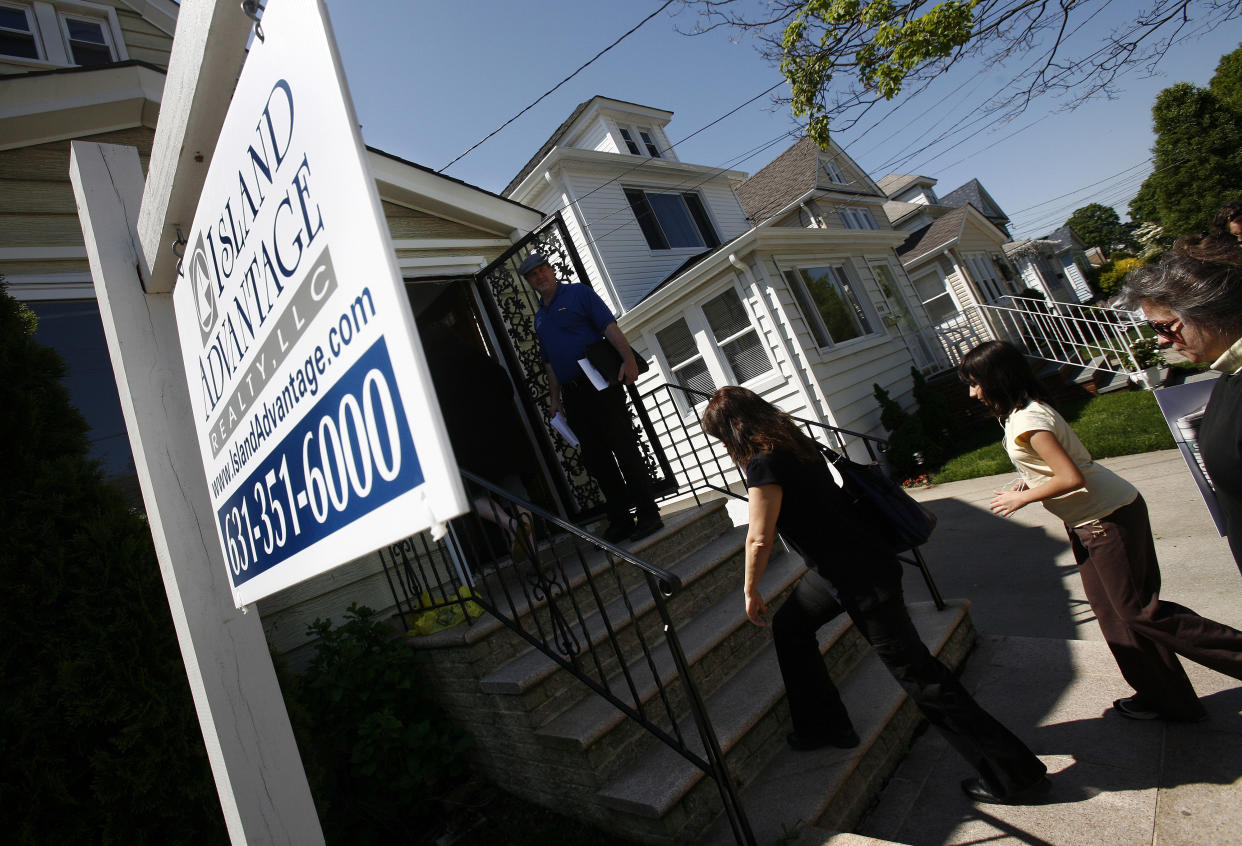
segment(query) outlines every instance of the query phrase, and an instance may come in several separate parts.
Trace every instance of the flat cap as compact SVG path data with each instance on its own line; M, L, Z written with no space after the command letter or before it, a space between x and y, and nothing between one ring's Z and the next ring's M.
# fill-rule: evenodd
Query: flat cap
M542 265L548 264L548 259L543 254L537 253L530 253L522 262L518 270L519 274L524 276L538 267Z

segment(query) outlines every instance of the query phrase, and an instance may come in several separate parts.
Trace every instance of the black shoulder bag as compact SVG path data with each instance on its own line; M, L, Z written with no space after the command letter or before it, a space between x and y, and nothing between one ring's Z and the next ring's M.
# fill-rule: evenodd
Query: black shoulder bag
M900 485L891 480L879 465L858 463L822 444L817 444L825 458L842 475L842 489L863 515L870 518L878 530L882 530L890 546L897 552L903 552L926 543L936 525L937 517L911 497Z

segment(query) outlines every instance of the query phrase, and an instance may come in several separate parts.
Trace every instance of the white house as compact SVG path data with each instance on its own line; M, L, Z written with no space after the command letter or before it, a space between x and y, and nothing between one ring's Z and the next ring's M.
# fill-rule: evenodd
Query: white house
M1089 303L1095 296L1085 276L1084 269L1089 264L1085 251L1085 244L1070 227L1064 226L1041 238L1015 241L1004 245L1005 253L1017 267L1025 286L1041 291L1049 300L1073 303Z
M638 386L641 393L665 383L707 393L724 384L746 385L795 415L847 429L883 436L872 386L878 383L899 398L909 391L911 366L929 364L933 358L916 331L928 321L893 251L906 237L889 226L882 210L885 195L839 147L824 154L805 138L753 176L679 161L665 133L671 112L598 96L578 106L502 193L548 213L559 212L585 269L585 279L613 309L634 347L654 365ZM686 415L703 397L672 392L677 414Z

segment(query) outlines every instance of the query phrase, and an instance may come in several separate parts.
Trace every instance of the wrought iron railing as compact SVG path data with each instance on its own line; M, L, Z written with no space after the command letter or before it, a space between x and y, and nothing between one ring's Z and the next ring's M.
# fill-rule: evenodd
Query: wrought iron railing
M643 394L642 398L657 434L663 444L666 458L678 476L682 491L689 489L697 504L701 504L700 490L710 490L743 500L747 500L744 474L728 456L723 444L703 433L701 411L710 394L679 385L666 383ZM794 416L810 437L855 460L876 463L892 475L887 459L887 442L879 438ZM937 609L944 610L944 602L920 549L916 548L898 556L900 560L919 569Z
M471 512L452 521L444 538L435 542L425 533L379 550L400 616L407 629L416 631L429 619L435 628L470 620L484 610L715 781L738 844L756 842L725 764L724 756L680 641L675 617L685 595L679 577L467 472L461 473L473 505ZM483 519L490 514L505 526Z

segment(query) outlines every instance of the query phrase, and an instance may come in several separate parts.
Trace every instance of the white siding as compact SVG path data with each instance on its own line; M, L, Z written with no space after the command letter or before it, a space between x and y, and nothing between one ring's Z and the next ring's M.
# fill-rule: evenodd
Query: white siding
M617 141L613 136L611 128L603 117L598 117L584 128L581 135L571 145L576 148L593 150L612 153L627 152L618 148Z

